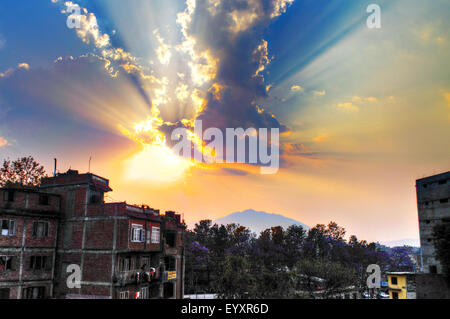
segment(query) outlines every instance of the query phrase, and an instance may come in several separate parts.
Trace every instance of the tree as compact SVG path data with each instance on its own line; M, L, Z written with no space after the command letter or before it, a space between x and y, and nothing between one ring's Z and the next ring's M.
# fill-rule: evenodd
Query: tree
M436 257L440 262L443 268L444 273L446 276L448 284L450 284L450 219L444 219L444 222L436 225L433 229L434 244L436 252Z
M41 179L47 176L44 167L34 160L31 156L19 158L12 162L8 159L3 161L3 166L0 170L0 187L4 187L6 186L13 185L31 187L35 187L40 185Z
M254 283L253 277L249 271L249 265L246 257L240 256L226 256L221 265L221 270L219 278L218 277L216 287L219 298L226 299L245 299L249 298L249 291Z
M298 287L307 291L312 299L317 295L325 299L333 298L337 294L344 291L355 284L356 280L356 274L354 269L350 267L347 267L338 262L332 262L324 258L318 258L309 260L305 259L301 260L296 266L296 270L298 278ZM321 294L314 294L314 292L318 292L319 290Z

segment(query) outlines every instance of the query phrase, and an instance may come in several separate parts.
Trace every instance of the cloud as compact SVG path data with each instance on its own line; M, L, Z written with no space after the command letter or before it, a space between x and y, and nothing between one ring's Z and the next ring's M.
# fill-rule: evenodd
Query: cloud
M19 63L16 68L9 68L5 71L4 72L0 72L0 78L5 78L9 77L19 70L23 70L28 71L30 70L30 68L29 64L25 63Z
M80 27L74 28L79 38L84 42L88 44L94 44L98 48L102 48L110 45L110 39L109 35L100 32L96 16L92 13L88 12L85 8L81 8L78 4L68 1L64 3L65 7L62 11L62 13L67 14L69 19L73 19L79 21ZM74 12L72 8L76 8L76 10L80 12L80 14L72 13Z
M243 2L238 0L222 1L201 0L196 2L188 0L186 10L178 16L178 22L182 30L184 41L178 48L190 55L191 78L199 90L199 95L203 100L202 108L198 111L198 119L203 120L204 127L216 127L220 128L233 127L280 128L281 131L288 131L287 127L279 122L273 115L258 108L258 101L267 98L267 86L264 77L264 71L270 62L268 51L268 42L263 39L263 32L269 25L274 18L285 12L289 4L294 1L254 0Z
M322 143L328 141L329 137L325 135L321 135L316 137L312 140L317 143Z
M291 87L291 91L294 92L300 92L304 90L300 85L294 85L292 86Z
M372 102L378 102L378 99L375 97L363 97L355 96L352 98L353 102L357 103Z
M323 96L327 93L326 92L325 90L321 91L313 91L313 95L318 96Z
M0 136L0 148L5 146L8 145L8 141Z
M351 102L343 102L345 103L340 103L339 102L338 107L347 111L356 112L360 111L359 110L358 106L357 106Z
M158 32L158 30L154 30L153 34L154 33L159 43L159 47L155 50L160 63L165 65L169 64L170 60L172 56L171 50L171 46L165 43L164 37L163 39Z
M18 66L18 68L20 68L28 71L30 68L29 64L27 63L19 63Z

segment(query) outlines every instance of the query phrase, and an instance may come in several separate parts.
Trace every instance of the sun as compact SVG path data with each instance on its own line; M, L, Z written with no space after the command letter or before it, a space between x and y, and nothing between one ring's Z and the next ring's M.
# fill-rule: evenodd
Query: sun
M183 179L188 171L190 167L194 165L191 161L175 154L171 149L164 145L158 145L146 144L141 151L134 155L126 161L126 176L128 180L155 183L173 183Z

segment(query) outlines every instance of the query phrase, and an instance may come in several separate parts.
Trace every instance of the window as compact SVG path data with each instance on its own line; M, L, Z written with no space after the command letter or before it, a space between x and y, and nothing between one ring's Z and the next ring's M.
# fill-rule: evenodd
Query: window
M48 222L33 222L33 231L32 236L35 238L43 238L48 237L49 233L49 226Z
M0 219L1 232L0 235L3 236L14 236L16 233L16 220Z
M441 204L448 203L448 198L444 198L446 199L440 199L440 202Z
M148 299L148 287L144 287L140 289L140 298L138 299Z
M14 190L10 190L8 191L4 191L3 193L3 197L4 201L9 202L13 202L15 197L15 192Z
M173 257L165 257L165 271L176 271L176 259Z
M96 194L97 195L92 195L90 198L90 204L99 204L101 202L101 198L100 196Z
M0 256L0 272L7 271L11 271L15 270L15 257L13 256Z
M146 243L149 244L151 243L151 232L152 231L148 230L146 232Z
M400 299L398 297L398 293L396 292L392 292L392 299Z
M160 228L158 227L152 227L151 242L151 243L155 244L159 244L160 242Z
M121 271L130 271L131 269L131 259L130 257L126 257L121 259L120 266Z
M129 299L129 291L123 291L119 293L119 299Z
M49 196L47 195L40 195L39 198L39 204L42 205L49 205Z
M141 267L144 268L144 267L147 268L150 266L150 257L146 256L144 257L142 257L141 260Z
M45 297L45 287L31 287L24 289L24 293L23 295L24 299L44 299Z
M9 299L10 293L10 289L8 288L1 288L0 291L0 300L5 299Z
M176 237L177 233L173 231L167 231L165 235L166 239L166 243L170 246L168 247L175 247L176 245Z
M134 242L145 242L145 231L141 225L132 225L131 232L131 241Z
M164 283L163 288L163 295L165 299L172 298L174 297L174 284L169 282L170 283Z
M443 185L447 183L447 180L443 179L445 180L439 180L438 184L441 185Z
M393 285L397 285L398 283L397 277L391 277L391 284Z
M50 264L48 261L48 257L46 256L31 256L30 258L29 269L36 270L50 270Z
M437 266L433 265L432 265L430 266L429 267L429 272L432 274L437 274Z

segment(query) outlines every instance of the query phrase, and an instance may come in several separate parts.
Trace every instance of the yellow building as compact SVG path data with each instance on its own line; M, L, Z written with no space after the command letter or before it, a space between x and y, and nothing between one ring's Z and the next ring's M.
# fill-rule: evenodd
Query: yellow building
M386 275L388 276L389 292L390 299L416 299L416 292L415 273L409 272L391 272Z

